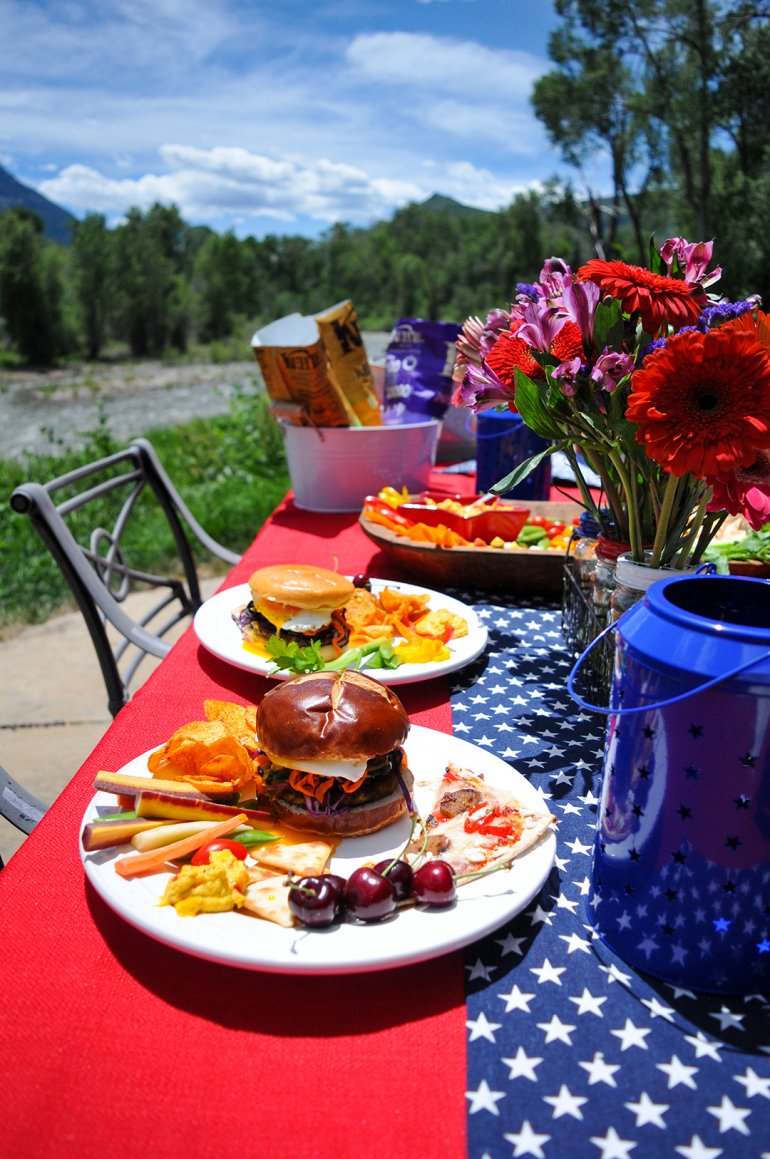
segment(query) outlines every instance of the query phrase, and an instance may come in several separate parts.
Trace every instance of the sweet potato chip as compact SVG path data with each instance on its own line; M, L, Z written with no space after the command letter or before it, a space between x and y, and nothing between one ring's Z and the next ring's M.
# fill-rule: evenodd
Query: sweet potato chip
M418 635L439 639L446 639L449 633L449 638L457 638L467 635L468 629L466 620L444 608L425 613L414 625L414 630Z
M250 705L246 706L231 702L209 699L204 702L204 711L208 721L221 721L232 735L236 737L253 756L257 752L256 731L256 705Z
M254 779L254 763L250 754L238 738L231 734L222 721L196 721L188 724L177 730L164 746L149 757L148 768L152 774L171 779L200 779L232 782L236 788Z

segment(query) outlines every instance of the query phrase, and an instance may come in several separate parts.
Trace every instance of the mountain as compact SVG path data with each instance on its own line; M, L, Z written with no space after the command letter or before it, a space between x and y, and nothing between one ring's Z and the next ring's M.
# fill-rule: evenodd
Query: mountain
M488 211L465 205L447 196L434 194L422 203L422 208L435 212L447 213L455 217L475 217L486 215Z
M11 208L26 208L37 214L43 222L45 236L61 244L69 244L72 239L72 226L77 220L72 214L49 200L31 188L18 181L0 166L0 211Z

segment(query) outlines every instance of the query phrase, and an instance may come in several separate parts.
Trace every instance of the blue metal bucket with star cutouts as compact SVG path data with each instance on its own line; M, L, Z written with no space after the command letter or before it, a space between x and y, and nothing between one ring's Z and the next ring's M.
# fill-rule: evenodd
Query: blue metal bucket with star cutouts
M607 713L602 794L593 855L589 915L600 937L627 963L684 989L731 993L759 992L770 987L770 582L748 578L706 575L668 578L652 584L641 601L617 620L615 659L609 708L589 704L575 692L575 677L590 648L577 662L570 677L570 692L583 707Z

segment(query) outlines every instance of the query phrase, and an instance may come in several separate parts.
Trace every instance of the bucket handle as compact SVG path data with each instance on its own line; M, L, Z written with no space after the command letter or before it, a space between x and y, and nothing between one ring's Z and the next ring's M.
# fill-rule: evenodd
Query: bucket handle
M746 671L762 661L770 658L770 650L764 650L758 655L728 671L673 697L648 705L639 705L626 708L614 708L595 705L582 698L576 691L574 686L577 675L584 662L592 651L604 637L617 628L623 617L611 623L591 642L574 664L567 681L567 687L571 696L581 708L606 715L623 716L658 710L691 697L699 693L710 689Z

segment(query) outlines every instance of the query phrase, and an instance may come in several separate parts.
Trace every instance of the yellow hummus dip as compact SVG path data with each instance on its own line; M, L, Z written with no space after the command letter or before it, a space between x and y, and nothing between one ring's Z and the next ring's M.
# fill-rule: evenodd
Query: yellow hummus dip
M226 912L244 905L244 892L249 884L249 874L243 862L237 858L228 850L220 850L212 853L208 864L200 865L185 864L177 875L169 882L160 901L160 905L173 905L180 916L194 916L200 913Z

